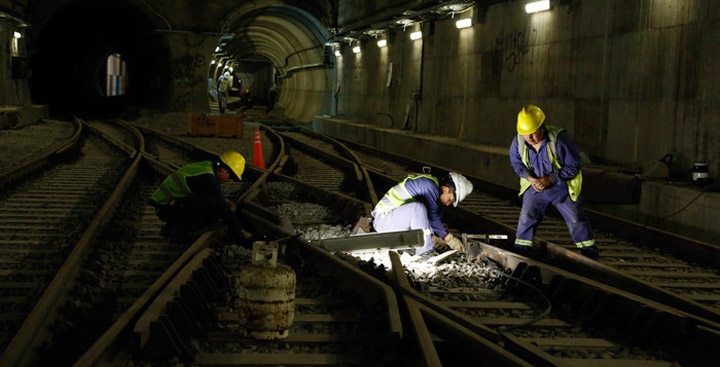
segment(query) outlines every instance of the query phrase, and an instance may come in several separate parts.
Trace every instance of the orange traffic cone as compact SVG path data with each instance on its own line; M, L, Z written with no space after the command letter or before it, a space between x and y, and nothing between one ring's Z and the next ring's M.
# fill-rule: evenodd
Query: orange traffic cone
M253 164L254 165L261 168L265 168L262 151L260 134L258 128L256 128L254 141L254 145Z

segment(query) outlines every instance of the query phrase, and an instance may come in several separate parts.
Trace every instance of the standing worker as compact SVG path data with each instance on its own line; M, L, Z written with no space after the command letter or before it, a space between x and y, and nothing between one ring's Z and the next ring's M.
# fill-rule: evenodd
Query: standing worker
M458 203L472 192L473 186L465 177L455 172L451 172L440 180L430 174L412 175L390 189L377 204L371 214L374 218L373 226L377 232L387 232L414 229L422 229L424 233L424 247L415 250L415 255L426 256L431 256L434 245L432 239L433 234L441 238L452 249L460 251L466 250L461 241L446 230L441 221L440 205L445 206L452 204L457 207Z
M227 151L214 159L189 164L182 167L174 173L166 178L157 190L153 194L149 203L156 208L157 216L166 223L161 233L168 238L170 242L179 243L185 243L193 240L191 233L212 224L221 216L236 240L241 241L250 237L249 233L243 230L238 219L232 211L221 190L220 184L223 182L240 181L245 168L245 159L239 152Z
M229 71L225 71L223 75L221 75L218 79L217 87L218 91L218 107L221 114L224 113L227 107L227 99L228 99L231 82L230 74Z
M268 101L266 111L266 116L273 109L277 99L277 91L275 87L274 86L270 89L269 94Z
M523 202L517 228L514 248L518 253L529 254L532 248L535 230L541 221L549 203L556 207L566 222L575 245L580 249L582 254L592 259L597 259L599 255L590 223L583 211L581 194L582 178L580 156L573 141L564 129L544 124L545 114L538 106L527 105L519 112L516 126L517 134L510 147L510 163L520 179L520 192Z

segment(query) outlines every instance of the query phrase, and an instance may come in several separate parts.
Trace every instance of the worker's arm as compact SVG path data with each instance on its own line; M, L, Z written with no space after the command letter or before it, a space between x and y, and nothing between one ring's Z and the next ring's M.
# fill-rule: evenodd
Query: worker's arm
M436 236L445 239L447 231L442 223L440 209L437 202L439 197L439 190L437 186L432 180L425 178L421 178L406 183L406 187L411 195L418 201L424 203L427 210L428 219L432 230Z
M511 165L514 170L519 177L528 179L535 178L533 174L527 168L523 163L519 153L518 152L518 146L517 137L512 141L509 153Z
M533 188L537 191L542 191L545 187L549 185L549 180L543 184L534 175L523 163L519 153L518 152L518 146L517 137L512 141L509 153L511 164L514 170L519 177L527 179L531 183Z
M558 136L556 144L556 149L559 161L563 162L563 166L556 173L558 179L565 181L572 179L580 172L581 166L581 160L578 151L574 142L566 131L562 131Z

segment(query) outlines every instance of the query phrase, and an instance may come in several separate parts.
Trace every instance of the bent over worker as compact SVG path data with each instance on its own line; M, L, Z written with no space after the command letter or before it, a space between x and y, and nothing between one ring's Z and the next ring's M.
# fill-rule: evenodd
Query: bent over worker
M377 204L371 214L374 218L373 226L377 232L385 232L415 229L422 229L424 233L424 246L415 250L416 255L430 254L434 247L432 239L433 234L443 239L443 242L453 249L460 251L465 250L461 241L446 230L441 221L440 206L448 206L452 203L455 207L473 190L473 185L463 176L455 172L451 173L439 180L430 174L412 175L390 189Z
M527 253L532 248L535 231L541 221L549 203L556 207L565 220L575 245L580 249L582 254L595 260L599 256L590 223L583 211L581 194L582 178L581 166L579 154L573 141L564 129L544 124L545 114L538 106L527 105L519 112L516 125L517 135L512 141L510 149L510 163L520 179L520 192L523 202L516 233L515 250L521 253Z
M235 240L241 241L250 235L242 229L238 219L232 211L221 190L220 184L223 182L240 181L245 168L245 159L239 152L227 151L214 159L189 164L182 167L165 179L158 189L153 193L150 202L156 209L156 213L160 219L167 222L161 233L172 242L181 243L191 241L190 233L212 224L221 216Z

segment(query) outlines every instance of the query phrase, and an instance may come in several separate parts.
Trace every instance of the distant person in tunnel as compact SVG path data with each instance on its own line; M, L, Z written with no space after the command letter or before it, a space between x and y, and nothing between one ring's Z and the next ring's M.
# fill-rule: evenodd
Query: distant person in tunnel
M434 244L432 238L433 234L441 239L452 249L460 251L466 250L461 241L446 230L441 221L441 206L448 206L452 204L456 207L464 198L472 192L473 186L464 176L457 173L452 172L440 179L429 174L411 175L390 189L377 204L372 212L373 220L373 226L377 232L386 232L416 229L422 229L424 233L424 246L415 250L415 255L425 256L432 255Z
M266 111L266 114L270 114L268 113L273 109L277 99L277 91L275 87L274 86L270 89L269 93Z
M228 99L231 82L231 77L229 72L225 71L218 79L217 85L218 95L218 106L220 113L224 113L227 107L227 99Z
M535 231L542 219L549 204L555 206L566 222L573 240L583 255L593 259L598 259L599 255L590 223L583 210L581 193L582 177L580 156L574 143L565 129L544 124L545 114L538 106L527 105L518 114L516 127L517 135L512 141L509 153L511 165L520 179L520 193L523 203L517 227L514 249L521 254L529 254L532 249Z
M221 190L220 184L224 182L241 181L245 166L245 159L239 152L228 151L213 159L189 164L182 167L166 178L160 186L151 196L150 205L155 206L157 216L166 223L162 231L162 235L168 238L171 243L185 243L194 240L192 233L212 224L221 216L234 238L242 243L251 236L248 232L244 231L238 219L232 211Z
M252 109L254 102L253 104L253 99L251 90L248 87L241 95L241 100L243 104L241 111L242 112L246 111L248 109Z

